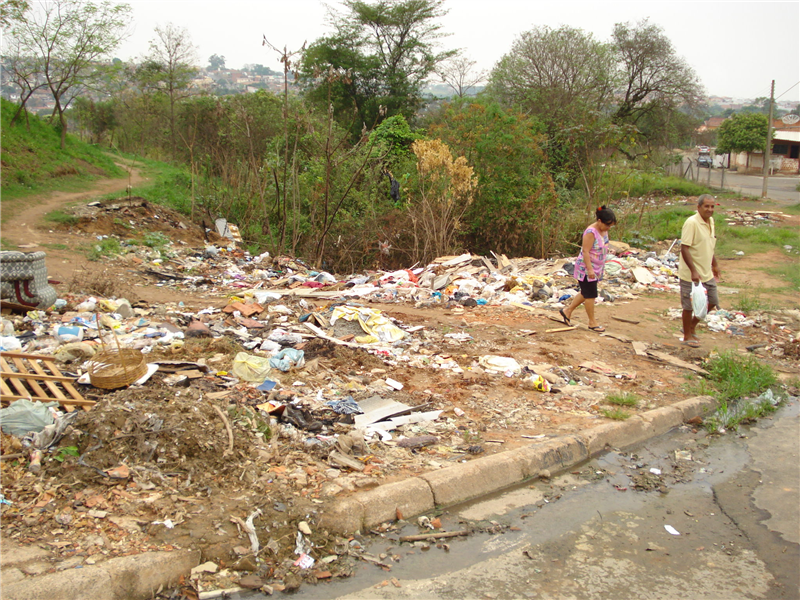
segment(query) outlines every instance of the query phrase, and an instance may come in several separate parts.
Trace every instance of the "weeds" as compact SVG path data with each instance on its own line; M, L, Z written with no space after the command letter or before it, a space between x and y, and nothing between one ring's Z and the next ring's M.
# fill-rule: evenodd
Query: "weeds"
M772 308L771 304L763 300L762 299L762 287L755 290L744 290L740 291L735 302L732 307L736 310L748 313L761 310L768 310Z
M762 363L751 355L741 356L732 351L724 352L709 360L706 369L709 373L709 384L720 406L713 416L706 420L705 426L710 431L721 431L727 429L736 429L740 423L752 421L777 409L780 403L769 388L777 382L777 378L771 367Z
M627 392L622 393L612 393L606 396L605 401L611 404L622 406L634 407L638 405L639 399L637 395Z
M90 294L105 297L126 297L125 291L119 287L120 279L110 275L105 270L99 271L80 270L75 272L70 280L67 284L67 291L71 294Z
M752 355L741 356L734 352L728 350L709 360L706 369L709 373L709 377L718 399L727 401L745 397L763 392L778 381L771 367L759 361Z
M98 261L102 258L116 256L122 253L122 247L118 239L110 237L103 237L98 243L93 245L89 250L86 257L91 261Z
M613 409L601 409L601 413L607 418L615 420L627 420L632 414L620 408L615 408Z
M78 223L79 219L75 216L67 213L61 210L57 210L46 214L44 217L45 221L61 225L74 225Z

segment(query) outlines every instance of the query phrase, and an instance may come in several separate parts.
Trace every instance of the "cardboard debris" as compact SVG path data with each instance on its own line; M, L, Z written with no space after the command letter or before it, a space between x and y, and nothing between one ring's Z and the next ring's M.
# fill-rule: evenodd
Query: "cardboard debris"
M414 407L409 406L396 401L378 396L373 396L358 403L363 413L355 416L355 427L361 428L384 419L414 410Z

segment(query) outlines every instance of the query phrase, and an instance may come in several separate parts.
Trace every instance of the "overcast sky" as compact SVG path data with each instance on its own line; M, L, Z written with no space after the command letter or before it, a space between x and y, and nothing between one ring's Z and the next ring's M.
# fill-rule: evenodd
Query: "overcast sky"
M488 70L507 52L518 35L538 25L577 27L592 33L597 39L608 40L615 23L648 18L662 27L680 55L694 68L709 94L742 98L768 97L771 79L776 79L776 95L782 100L799 100L800 89L800 4L797 0L777 1L682 1L642 0L635 1L533 0L447 0L445 6L450 11L441 21L445 33L452 34L441 41L445 49L459 48L480 67ZM131 36L115 54L122 59L132 59L145 54L155 26L170 23L187 28L197 49L198 65L205 66L212 53L224 56L228 67L238 68L247 63L261 63L275 70L281 70L276 53L261 45L262 35L277 47L295 50L327 33L325 3L316 0L128 0L134 11ZM326 4L337 8L341 4L335 0Z

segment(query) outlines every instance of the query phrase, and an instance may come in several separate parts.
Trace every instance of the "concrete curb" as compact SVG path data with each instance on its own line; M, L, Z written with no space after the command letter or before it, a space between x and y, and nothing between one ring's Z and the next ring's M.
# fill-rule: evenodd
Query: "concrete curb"
M2 600L74 600L80 598L90 598L94 600L144 600L152 598L161 585L166 588L176 585L181 575L189 575L192 567L196 566L200 557L200 551L178 550L169 552L152 552L110 559L96 565L70 569L54 573L26 578L2 584Z
M437 506L449 506L495 492L547 472L551 473L567 469L610 448L625 448L662 434L690 419L704 416L717 407L716 401L711 396L699 396L641 414L626 420L606 423L582 432L561 437L424 474L401 482L384 485L359 495L341 499L326 508L321 520L323 526L335 532L347 534L360 530L364 531L381 523L395 519L398 511L405 519L431 510Z

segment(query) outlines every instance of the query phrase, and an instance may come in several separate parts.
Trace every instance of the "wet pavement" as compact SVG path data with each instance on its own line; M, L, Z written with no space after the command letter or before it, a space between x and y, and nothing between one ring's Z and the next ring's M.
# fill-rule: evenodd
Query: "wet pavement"
M610 452L549 481L541 480L450 510L440 516L445 530L476 528L485 531L468 537L399 544L398 536L428 532L413 522L367 546L367 552L392 566L389 572L366 562L356 563L353 577L312 586L304 585L294 596L301 598L550 598L576 599L639 598L798 599L800 518L798 505L800 425L799 403L795 399L770 418L720 437L686 427L626 452ZM239 598L264 597L247 593Z

